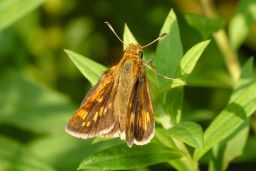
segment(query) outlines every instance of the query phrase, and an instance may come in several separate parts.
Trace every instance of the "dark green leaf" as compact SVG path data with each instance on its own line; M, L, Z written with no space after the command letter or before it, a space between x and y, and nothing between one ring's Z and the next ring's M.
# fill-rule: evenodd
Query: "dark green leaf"
M224 27L225 23L225 21L221 18L214 18L210 19L205 16L202 16L194 13L190 13L185 15L185 18L189 25L197 30L203 37L205 39L209 38L213 33Z

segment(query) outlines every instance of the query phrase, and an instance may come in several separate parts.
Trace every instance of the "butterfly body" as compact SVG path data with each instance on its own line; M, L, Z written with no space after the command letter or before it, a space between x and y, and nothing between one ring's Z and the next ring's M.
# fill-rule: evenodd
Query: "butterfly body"
M153 112L148 85L142 62L142 47L139 45L130 44L126 49L122 58L118 64L112 67L103 74L97 84L87 93L80 107L69 121L67 126L66 131L72 135L81 138L89 138L99 136L110 136L115 137L120 136L121 139L125 140L130 147L134 144L140 145L148 143L154 135L154 121Z

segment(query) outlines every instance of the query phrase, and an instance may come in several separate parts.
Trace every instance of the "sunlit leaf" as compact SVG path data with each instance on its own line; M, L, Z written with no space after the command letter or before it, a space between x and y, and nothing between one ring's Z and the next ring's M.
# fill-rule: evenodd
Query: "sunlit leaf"
M172 149L163 146L158 143L151 143L144 146L136 146L129 148L126 144L122 144L118 146L104 150L98 152L89 156L80 164L79 169L93 169L114 170L120 170L138 168L144 167L158 163L167 162L173 159L181 158L181 153Z
M0 31L4 29L9 26L22 17L36 8L43 3L43 0L1 0L0 3Z
M239 0L238 8L235 15L232 18L230 22L229 29L230 41L233 48L236 49L242 44L246 37L248 33L250 28L254 21L256 21L256 4L255 0L241 0L240 2Z
M171 136L175 137L175 138L180 140L189 145L196 148L200 148L203 144L203 131L200 125L197 124L193 122L188 122L182 122L176 125L167 131L169 132Z
M92 60L81 55L76 53L69 50L65 50L65 51L68 55L72 61L86 78L90 81L91 85L95 85L98 81L100 77L106 69L105 67Z
M194 154L194 158L197 160L201 158L203 154L204 154L217 143L218 143L222 140L227 137L241 125L256 109L256 81L251 84L243 87L241 94L228 105L214 120L206 130L204 136L204 144L202 148L201 149L197 149Z
M190 73L191 73L195 66L199 58L209 43L209 41L204 41L195 45L187 51L181 60L180 65L180 73L183 80L187 80L186 79Z
M130 30L127 24L125 24L123 38L124 43L123 46L123 50L125 50L128 45L132 43L134 44L138 44L138 43L134 36Z
M177 19L175 13L171 10L168 15L165 21L161 30L160 34L165 33L169 34L160 40L159 40L156 52L156 56L154 60L156 65L157 71L158 72L163 75L170 77L175 77L175 72L179 65L179 63L183 55L183 50L180 38L180 36ZM169 81L164 78L160 77L157 78L162 82L162 84L169 82Z
M229 137L224 140L219 144L214 146L212 152L212 157L211 161L209 165L209 170L211 171L226 170L230 162L235 158L242 154L242 153L247 141L250 124L250 119L246 119L234 132ZM246 86L252 82L253 78L253 61L251 57L245 64L242 69L242 71L240 77L238 81L235 85L234 90L230 99L230 103L231 102L237 98L243 90L243 87Z

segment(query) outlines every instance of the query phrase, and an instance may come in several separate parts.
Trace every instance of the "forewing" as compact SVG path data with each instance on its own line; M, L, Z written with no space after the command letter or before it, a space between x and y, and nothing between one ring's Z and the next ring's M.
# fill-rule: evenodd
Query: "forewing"
M65 131L72 135L81 138L87 138L112 134L116 134L118 130L115 125L116 125L116 118L113 111L113 102L116 92L116 87L118 79L115 79L114 73L116 68L113 67L107 71L100 79L98 83L88 92L83 101L80 107L72 117L69 121Z
M131 146L133 143L138 145L142 145L148 143L152 138L154 134L154 118L152 104L149 91L148 85L145 74L144 74L140 77L139 77L135 85L134 89L134 93L131 100L131 109L128 108L128 125L126 131L126 140L128 145Z

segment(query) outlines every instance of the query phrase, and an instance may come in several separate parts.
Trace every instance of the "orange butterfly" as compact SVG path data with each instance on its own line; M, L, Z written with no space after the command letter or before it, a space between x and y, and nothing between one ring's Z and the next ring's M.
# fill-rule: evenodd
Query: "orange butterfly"
M167 34L163 34L154 41L143 47L137 44L129 44L126 49L122 58L119 63L106 71L101 77L99 81L87 94L84 98L79 109L75 113L69 121L65 131L76 137L87 139L98 136L110 136L115 137L120 136L121 139L126 141L130 148L133 144L139 145L148 144L154 135L154 117L148 84L142 60L143 54L143 48L153 43ZM105 22L121 42L122 41L117 35L109 23Z

